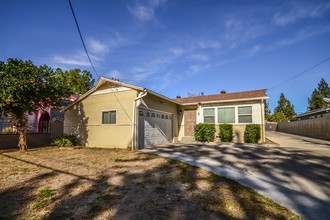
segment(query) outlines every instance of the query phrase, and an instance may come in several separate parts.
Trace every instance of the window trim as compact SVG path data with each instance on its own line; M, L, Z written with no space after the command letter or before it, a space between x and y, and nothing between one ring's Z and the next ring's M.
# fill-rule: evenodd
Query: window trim
M227 105L219 106L209 106L201 107L200 109L202 113L202 117L200 117L201 122L204 123L204 109L214 109L214 124L218 125L221 124L225 124L223 123L219 123L218 114L218 109L221 108L234 108L235 118L235 122L233 123L227 123L230 124L237 124L235 125L242 124L252 124L254 123L254 119L253 108L254 110L253 104L244 104L242 105L231 105L225 106ZM247 123L239 122L238 108L241 107L251 107L251 114L247 114L251 116L252 121ZM246 115L245 113L244 115Z
M214 107L207 107L202 109L203 111L203 123L206 123L205 120L204 110L209 109L213 109L214 110L214 114L212 115L208 115L205 117L212 117L213 115L214 119L213 123L207 123L210 124L215 124L216 122L216 108Z
M236 107L234 106L221 106L219 107L216 108L217 113L216 111L217 115L217 121L216 119L217 124L236 124ZM220 123L219 120L219 116L218 118L219 114L219 109L230 109L228 108L232 109L233 107L234 111L234 122L232 123L227 123L229 122L225 123Z
M240 124L252 124L253 122L253 107L251 106L237 106L237 123ZM239 114L238 108L239 109L241 107L251 107L251 114ZM239 116L251 116L251 122L240 122L239 120Z
M112 109L108 110L102 110L101 113L101 125L117 125L118 119L117 110L115 109ZM114 116L116 116L115 119L116 120L115 123L111 123L111 122L110 120L110 123L104 123L103 118L103 113L104 113L106 112L115 112L116 115ZM111 120L111 116L110 119Z

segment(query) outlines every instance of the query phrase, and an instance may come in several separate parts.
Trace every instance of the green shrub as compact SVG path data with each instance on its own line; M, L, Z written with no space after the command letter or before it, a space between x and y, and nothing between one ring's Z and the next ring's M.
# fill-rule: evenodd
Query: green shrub
M256 124L250 124L246 126L244 134L244 141L247 143L258 143L261 137L261 130L260 125Z
M57 146L64 147L71 147L77 145L77 140L75 136L74 135L70 135L64 134L58 137L53 140L53 144Z
M233 138L233 125L231 124L221 124L220 126L219 124L220 134L220 138L222 142L232 142Z
M2 128L4 129L0 132L3 134L13 134L13 129L9 127L5 127L7 128Z
M210 142L214 140L215 132L216 131L215 126L214 124L210 124L200 123L195 126L195 140L197 141L206 142Z

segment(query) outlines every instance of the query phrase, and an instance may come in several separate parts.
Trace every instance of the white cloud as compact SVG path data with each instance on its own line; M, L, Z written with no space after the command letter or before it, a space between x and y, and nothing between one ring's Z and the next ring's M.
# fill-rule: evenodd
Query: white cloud
M201 49L216 49L220 48L221 44L220 45L219 41L202 41L198 43L197 42L197 47Z
M207 61L208 60L208 56L207 56L203 54L191 54L193 55L189 55L188 58L191 59L199 61Z
M119 79L121 75L119 71L117 70L114 70L110 71L107 75L108 77L113 78Z
M203 71L211 67L210 66L209 64L203 65L196 65L198 64L189 66L187 73L191 76L192 75L194 75L201 71Z
M107 45L93 38L90 38L88 41L88 49L93 53L105 53L109 52L109 49Z
M280 25L281 26L290 24L295 22L301 19L308 18L315 18L320 17L324 14L329 11L330 7L330 2L315 4L314 5L313 1L308 1L308 2L304 4L305 3L298 1L300 2L291 3L287 8L285 11L282 11L275 14L273 20L276 25Z
M90 64L87 57L76 54L77 55L70 56L64 55L66 56L60 55L56 55L51 58L51 63L53 63L57 65L68 65L85 66L90 66Z
M138 1L136 0L134 4L135 5L128 5L127 7L130 13L135 17L140 20L145 21L151 20L153 19L155 15L155 11L159 8L166 3L166 0L156 0L142 1Z
M290 38L286 38L279 41L273 46L269 49L274 49L285 46L291 45L297 43L301 41L312 37L317 35L325 33L330 32L330 27L326 27L322 28L307 28L302 30L296 34L296 36Z
M171 51L170 52L174 54L176 56L180 56L185 53L185 50L181 48L173 48L169 50Z

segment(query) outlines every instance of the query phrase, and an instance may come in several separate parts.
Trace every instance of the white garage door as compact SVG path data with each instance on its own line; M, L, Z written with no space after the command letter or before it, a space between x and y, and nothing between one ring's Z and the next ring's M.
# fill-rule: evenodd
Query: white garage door
M158 112L156 111L144 109L139 109L138 132L138 138L139 148L149 147L153 145L158 145L172 142L172 121L173 115L169 113Z

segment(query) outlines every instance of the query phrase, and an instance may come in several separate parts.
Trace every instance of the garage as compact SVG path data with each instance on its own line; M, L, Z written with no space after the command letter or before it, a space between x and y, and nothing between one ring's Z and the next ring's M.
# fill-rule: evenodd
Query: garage
M173 137L172 130L173 132L173 116L171 113L167 113L148 109L139 108L138 127L138 138L139 148L149 147L153 145L159 145L173 142L172 141Z

